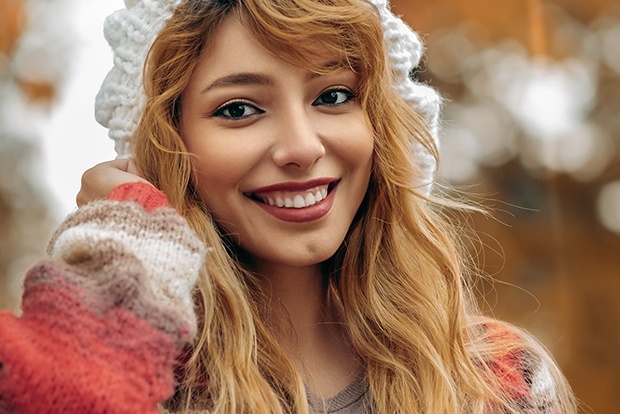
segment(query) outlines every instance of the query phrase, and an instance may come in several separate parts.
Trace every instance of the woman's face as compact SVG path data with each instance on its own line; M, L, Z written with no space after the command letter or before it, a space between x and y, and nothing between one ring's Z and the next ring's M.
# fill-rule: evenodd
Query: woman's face
M297 267L315 265L331 257L343 241L367 189L372 165L373 134L356 94L358 78L352 71L344 70L324 75L317 75L279 60L264 48L233 14L222 22L215 35L214 41L204 53L182 98L180 123L182 136L190 152L195 155L193 162L194 178L198 193L217 221L235 241L255 259L257 266L282 265ZM317 62L330 66L335 63L327 57Z

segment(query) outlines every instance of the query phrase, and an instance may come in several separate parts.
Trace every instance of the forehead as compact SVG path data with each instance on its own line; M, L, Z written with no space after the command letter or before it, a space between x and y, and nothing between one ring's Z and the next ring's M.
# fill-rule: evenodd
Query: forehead
M296 50L303 53L303 59L296 59L280 48L275 44L262 42L243 19L243 17L231 12L222 21L206 44L196 70L209 71L214 77L221 73L234 71L276 71L284 65L291 65L303 70L322 74L351 68L346 59L334 53L329 53L316 44L290 45L297 46Z

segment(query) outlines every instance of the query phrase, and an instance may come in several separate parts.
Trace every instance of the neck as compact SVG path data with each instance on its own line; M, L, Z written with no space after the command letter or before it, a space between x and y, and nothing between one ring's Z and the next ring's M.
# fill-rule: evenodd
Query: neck
M258 269L260 274L264 276L264 287L270 298L268 318L273 321L273 326L279 336L291 344L298 341L304 343L317 333L318 328L327 323L334 321L334 316L329 305L327 292L320 266L307 267L262 266Z
M359 372L360 366L345 334L340 320L338 308L329 298L321 267L317 265L309 267L257 266L256 271L263 275L264 286L270 297L268 305L270 324L283 349L305 382L314 393L326 397L332 396L352 382Z

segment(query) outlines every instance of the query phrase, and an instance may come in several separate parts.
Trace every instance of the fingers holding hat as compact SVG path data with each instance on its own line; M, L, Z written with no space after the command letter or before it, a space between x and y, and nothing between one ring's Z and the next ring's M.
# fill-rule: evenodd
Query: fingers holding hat
M139 172L132 159L118 159L101 163L89 169L82 175L81 186L76 198L77 205L81 206L95 200L104 199L118 186L125 183L136 182L150 183L141 177Z

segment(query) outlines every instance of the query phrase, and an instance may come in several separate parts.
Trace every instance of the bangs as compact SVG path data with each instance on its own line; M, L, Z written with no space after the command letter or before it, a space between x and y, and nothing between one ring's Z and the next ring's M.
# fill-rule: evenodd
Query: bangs
M240 18L254 34L260 43L278 58L298 67L304 67L315 73L324 74L344 69L350 69L359 75L363 84L371 81L375 73L384 68L384 59L380 21L375 7L363 0L241 0L239 10Z

